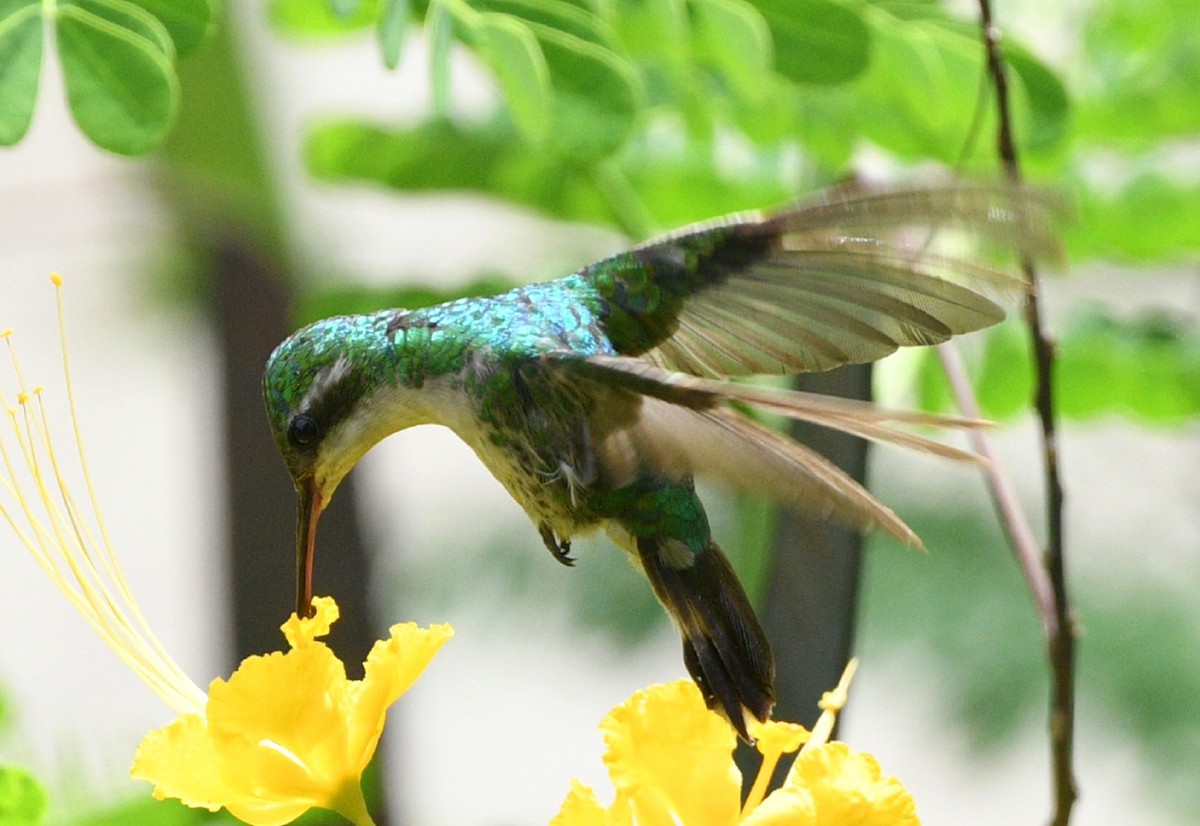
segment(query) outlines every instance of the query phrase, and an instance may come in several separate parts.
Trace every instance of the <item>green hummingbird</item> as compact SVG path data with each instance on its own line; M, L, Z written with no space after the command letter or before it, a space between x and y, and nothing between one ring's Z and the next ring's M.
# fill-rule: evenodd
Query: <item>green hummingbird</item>
M427 422L447 426L465 441L528 515L554 559L569 566L572 538L602 528L641 571L681 632L684 663L710 706L724 714L744 739L749 718L767 719L774 704L772 651L739 580L713 537L692 477L704 474L861 529L879 529L917 546L917 536L889 509L829 461L741 412L747 407L952 456L960 452L895 425L948 421L944 418L884 411L870 405L731 381L733 377L794 374L877 360L903 346L934 344L1002 320L999 292L1021 293L1022 279L930 247L932 235L965 235L1026 256L1043 256L1057 249L1047 199L1004 186L957 185L873 192L845 186L813 201L769 212L739 214L680 230L551 281L420 309L398 309L329 318L300 329L276 348L265 368L264 393L270 424L299 496L296 556L298 614L309 612L317 521L342 480L372 446L396 431Z

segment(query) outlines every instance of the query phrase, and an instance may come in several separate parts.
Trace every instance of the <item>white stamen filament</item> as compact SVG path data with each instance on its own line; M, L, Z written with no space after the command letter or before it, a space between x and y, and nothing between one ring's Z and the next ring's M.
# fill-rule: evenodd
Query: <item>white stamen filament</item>
M60 338L65 382L76 449L91 511L91 521L70 492L51 438L41 387L28 390L11 341L11 329L0 334L6 341L18 385L17 406L10 406L4 394L0 395L17 447L12 451L0 431L1 488L8 493L16 507L0 498L0 513L45 573L106 643L152 690L177 712L203 714L207 697L170 657L150 629L122 573L99 508L84 451L71 380L61 294L61 278L51 276L56 287ZM16 472L19 465L32 482L37 497L28 497Z

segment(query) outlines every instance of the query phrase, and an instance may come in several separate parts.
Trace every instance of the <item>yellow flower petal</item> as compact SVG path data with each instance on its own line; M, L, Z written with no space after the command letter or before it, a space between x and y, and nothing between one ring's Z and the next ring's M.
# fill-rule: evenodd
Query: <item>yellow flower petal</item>
M570 790L562 805L560 811L550 822L549 826L633 826L634 822L632 805L627 795L619 791L612 806L606 809L601 806L593 789L574 778ZM644 822L639 821L637 826L644 826Z
M363 768L347 761L348 722L342 703L348 684L343 665L324 644L315 643L287 652L247 658L228 682L216 679L210 686L207 713L210 733L223 760L223 773L231 787L260 796L266 788L281 796L330 799L348 777L356 776Z
M169 725L153 732L144 738L137 749L131 773L134 778L150 780L156 784L154 795L157 799L178 798L190 806L216 811L223 805L222 796L225 789L220 777L219 768L203 718L196 715L187 715L177 719Z
M912 797L897 779L883 776L873 756L853 752L843 743L825 743L839 710L844 706L857 661L850 661L836 690L822 697L823 714L811 733L796 724L780 722L753 723L751 729L763 758L761 770L740 814L737 803L741 777L731 759L735 740L731 726L706 709L698 689L688 680L640 690L601 722L607 746L604 758L617 791L615 804L603 810L591 789L575 781L553 826L630 826L634 819L642 826L919 826ZM779 756L801 749L783 786L763 798Z
M348 758L365 765L370 762L383 729L387 709L415 683L445 642L454 635L450 625L434 625L424 629L411 622L391 626L389 639L375 642L364 665L364 680L356 685L350 703L353 710L348 716L350 728L347 743Z
M333 599L329 597L316 596L312 598L313 616L301 618L294 614L280 627L291 648L298 648L313 642L316 638L328 635L332 625L340 616L340 610Z
M796 759L784 788L804 788L812 797L816 814L813 826L835 826L839 824L854 824L858 826L919 826L914 800L897 778L883 775L876 759L870 754L854 752L844 743L833 742L804 752Z
M606 826L607 813L601 805L593 789L573 778L570 790L562 805L559 813L550 822L549 826Z
M808 790L798 787L784 787L774 791L750 813L740 821L741 826L815 826L817 819L816 807L811 794Z
M155 783L154 795L156 799L177 798L187 806L215 811L224 806L245 822L257 826L276 826L290 822L302 814L311 805L305 802L263 799L239 795L228 787L221 775L221 764L203 718L196 715L186 715L145 737L137 750L131 773L132 777Z
M422 629L411 623L394 626L389 639L375 644L366 663L363 681L347 680L343 664L324 643L314 638L327 633L338 612L332 600L317 598L314 618L292 619L282 628L293 650L247 658L229 680L212 681L205 717L181 720L147 737L135 763L134 775L156 784L155 796L178 797L190 806L224 807L250 824L286 823L311 807L333 808L358 823L369 823L359 786L362 773L375 751L389 706L410 687L453 632L449 625Z
M612 710L600 725L608 747L604 759L616 788L628 794L639 824L648 825L681 823L696 826L733 824L738 818L741 776L730 758L737 739L728 723L707 709L697 687L687 679L638 691L625 703Z

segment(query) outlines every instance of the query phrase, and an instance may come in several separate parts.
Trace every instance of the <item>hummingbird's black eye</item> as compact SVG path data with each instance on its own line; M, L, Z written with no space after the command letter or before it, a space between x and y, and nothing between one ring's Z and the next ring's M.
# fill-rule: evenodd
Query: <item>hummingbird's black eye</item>
M310 416L303 414L293 417L288 430L288 440L294 447L303 447L308 446L316 442L320 435L320 427L316 420Z

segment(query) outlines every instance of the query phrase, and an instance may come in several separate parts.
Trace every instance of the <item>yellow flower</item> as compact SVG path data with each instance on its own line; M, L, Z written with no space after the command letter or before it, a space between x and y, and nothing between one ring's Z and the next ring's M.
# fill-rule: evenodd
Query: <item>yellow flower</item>
M316 616L302 620L293 615L282 628L291 650L247 658L229 680L214 679L207 694L189 679L158 642L141 613L123 576L98 507L79 431L68 361L60 291L59 313L67 396L80 472L88 494L84 504L71 494L52 440L41 387L27 388L11 343L11 329L0 333L9 350L18 387L14 405L0 392L12 439L0 427L0 514L57 587L119 657L180 716L175 722L145 737L138 750L131 774L155 784L155 797L177 797L188 805L214 810L223 807L254 826L286 823L313 806L334 809L356 824L371 824L361 793L361 775L375 752L389 706L414 683L453 631L445 625L421 629L410 623L393 626L388 639L375 643L366 661L363 681L347 680L343 665L318 637L326 635L339 613L332 599L316 598Z
M822 699L823 714L811 733L797 724L772 721L753 725L751 731L763 760L756 780L744 804L739 805L741 776L731 759L737 738L728 723L707 709L695 684L686 680L646 688L612 711L600 725L606 741L605 762L617 793L613 804L604 809L592 789L576 780L551 826L731 826L735 824L757 826L919 826L912 797L898 780L883 775L873 756L852 751L842 742L828 742L837 713L842 707L857 662L851 661L838 687ZM768 795L765 789L782 755L800 750L783 785Z
M205 715L189 714L144 738L133 763L132 776L154 782L156 798L175 797L192 806L215 810L223 806L245 822L262 826L289 822L311 807L335 809L357 824L369 822L361 795L360 776L375 752L389 706L412 685L452 632L448 625L421 629L412 623L392 626L390 639L375 643L366 661L363 681L347 680L344 666L318 637L327 634L339 611L331 598L314 598L315 617L299 620L294 613L283 629L291 651L247 658L227 682L217 678L210 686Z

